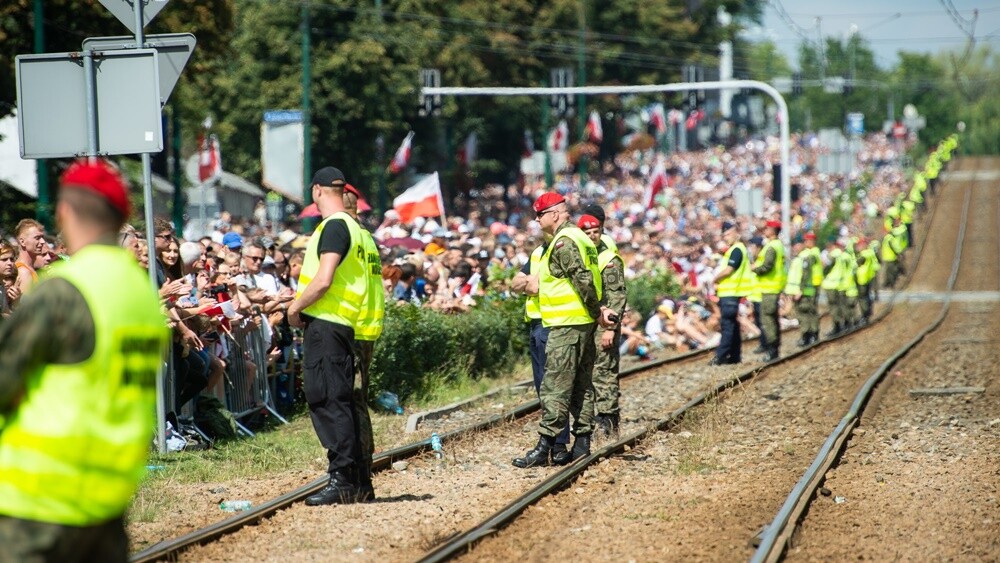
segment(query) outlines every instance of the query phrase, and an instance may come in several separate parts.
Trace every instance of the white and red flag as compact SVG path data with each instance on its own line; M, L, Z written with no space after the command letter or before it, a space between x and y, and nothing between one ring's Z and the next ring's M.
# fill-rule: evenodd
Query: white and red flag
M459 148L457 157L460 163L466 167L470 166L477 156L478 150L478 140L476 132L470 132L467 137L462 147Z
M653 124L656 130L657 134L661 134L665 133L667 128L667 123L663 105L661 104L654 104L650 112L650 123Z
M646 209L652 208L655 204L655 199L667 186L669 181L667 176L664 162L661 158L657 162L650 176L649 182L645 190L643 198L643 204Z
M681 110L675 109L671 109L668 113L668 120L670 124L675 126L679 123L684 119L684 114Z
M600 116L597 111L591 111L589 116L585 131L587 139L594 143L600 143L603 139L603 131Z
M198 173L200 182L205 183L218 179L222 175L221 154L218 139L216 135L211 135L207 137L203 136L199 139L199 164Z
M565 151L568 147L569 131L567 123L565 120L561 120L556 128L549 134L548 141L548 148L554 152Z
M704 111L700 109L695 110L691 111L686 121L686 129L693 130L697 126L698 122L704 118Z
M406 136L397 150L392 160L389 165L389 169L391 173L396 174L404 170L408 163L410 158L412 142L414 132L410 131Z
M444 204L438 172L434 172L421 180L393 200L393 207L400 217L400 223L409 224L417 217L439 217L445 214Z

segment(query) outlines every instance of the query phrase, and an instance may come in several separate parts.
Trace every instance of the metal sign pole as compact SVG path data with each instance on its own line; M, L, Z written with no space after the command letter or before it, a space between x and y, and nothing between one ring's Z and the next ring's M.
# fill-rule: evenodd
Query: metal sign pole
M143 181L143 193L146 229L147 244L150 250L149 267L148 271L151 286L155 292L159 291L156 274L155 237L151 180L151 155L147 151L141 154ZM157 420L157 427L156 438L158 451L162 454L166 453L166 419L164 390L165 372L162 362L157 372L157 398L156 402ZM137 48L144 48L143 13L143 2L137 0L134 4L135 23L135 40Z
M725 81L697 82L651 85L557 87L426 87L422 89L422 95L483 96L547 96L565 94L598 95L609 94L633 94L696 90L751 89L762 91L770 96L776 103L779 108L781 160L781 217L783 226L780 237L787 250L790 246L790 218L789 149L789 128L788 107L782 95L771 85L763 82L750 80L727 80Z
M86 50L82 53L84 73L86 109L87 133L87 156L90 161L94 161L98 153L97 107L94 62L93 64L94 52L90 50Z

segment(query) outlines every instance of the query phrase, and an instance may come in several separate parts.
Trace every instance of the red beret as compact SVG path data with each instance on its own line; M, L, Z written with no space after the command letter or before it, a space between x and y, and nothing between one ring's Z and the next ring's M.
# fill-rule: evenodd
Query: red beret
M566 202L565 200L560 194L553 192L546 192L536 199L533 205L535 212L538 213L558 204Z
M806 240L816 240L816 237L815 233L811 232L807 232L804 236L805 241Z
M354 187L354 186L348 183L344 187L344 191L351 193L360 198L362 197L358 189Z
M579 220L577 226L582 229L587 229L596 228L600 227L600 223L598 219L591 215L583 215Z
M74 188L87 190L102 197L127 220L130 214L130 204L128 198L128 190L122 177L107 161L99 159L92 162L85 160L80 160L71 165L63 174L60 180L61 188Z
M766 222L766 226L780 230L782 226L782 225L781 221L775 220L769 220Z

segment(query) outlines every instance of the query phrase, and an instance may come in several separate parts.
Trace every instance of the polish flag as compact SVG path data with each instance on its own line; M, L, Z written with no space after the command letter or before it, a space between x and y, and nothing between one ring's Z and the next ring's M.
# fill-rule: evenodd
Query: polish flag
M662 159L657 162L650 177L650 181L646 188L643 198L643 204L646 209L652 208L655 204L655 198L668 184L668 180L664 163Z
M212 135L208 137L201 136L199 143L199 166L198 173L200 182L204 183L216 180L222 175L221 155L218 140L216 135Z
M569 130L566 120L561 120L557 127L550 134L548 138L548 145L550 150L554 152L565 151L568 147Z
M592 111L589 116L585 131L587 138L594 143L600 143L603 138L603 131L600 117L597 111Z
M397 174L403 170L407 165L410 158L412 142L414 132L410 131L404 139L395 154L389 166L389 171L393 174Z
M671 125L676 125L681 122L684 118L683 112L677 109L671 109L668 113L668 120Z
M438 217L444 215L445 211L438 172L434 172L421 180L393 200L393 208L399 214L401 223L410 225L415 217Z
M666 118L662 104L655 104L650 113L650 123L653 124L658 134L662 134L666 132L667 126Z

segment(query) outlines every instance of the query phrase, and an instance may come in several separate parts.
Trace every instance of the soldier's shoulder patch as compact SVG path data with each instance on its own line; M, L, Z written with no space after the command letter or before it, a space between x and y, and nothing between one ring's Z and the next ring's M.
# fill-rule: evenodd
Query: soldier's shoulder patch
M565 245L565 241L561 240L559 241L557 241L554 248L556 249L560 249L561 248Z

